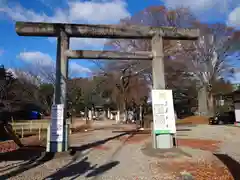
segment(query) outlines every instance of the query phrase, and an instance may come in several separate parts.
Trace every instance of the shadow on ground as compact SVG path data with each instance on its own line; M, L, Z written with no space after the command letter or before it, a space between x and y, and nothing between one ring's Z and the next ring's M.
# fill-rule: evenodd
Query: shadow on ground
M127 132L123 132L125 133L122 133L118 135L114 136L101 140L91 143L85 144L81 146L77 147L71 147L71 153L72 155L76 153L78 151L82 151L93 148L97 146L102 145L108 142L109 141L116 139L129 134L134 134L131 132L132 133Z
M237 180L240 179L240 163L239 163L233 159L229 156L225 154L214 154L229 170L233 177L233 178Z
M60 179L65 178L67 177L71 179L71 180L76 179L85 174L85 177L89 178L90 177L96 177L102 174L116 166L121 162L117 161L111 161L107 163L100 166L96 164L92 165L88 160L88 156L78 161L79 157L75 157L72 161L71 163L70 163L53 174L45 178L46 180L49 179ZM110 141L121 137L126 135L130 135L129 138L133 137L135 133L131 132L124 132L124 133L101 140L91 143L85 144L79 147L71 147L71 155L75 155L78 152L80 152L88 150L97 146L103 145L104 144ZM121 147L117 149L117 150L114 154L121 149Z
M5 174L0 176L0 179L8 179L12 177L16 176L28 170L36 167L44 163L53 159L55 155L54 153L46 153L44 148L40 148L34 147L36 148L30 147L25 147L14 151L0 154L0 162L3 161L23 161L21 162L12 164L11 166L0 169L0 173L2 173L6 171L10 171Z
M121 133L125 134L123 133L128 134L148 134L152 131L148 129L144 130L138 130L134 129L132 130L113 130L112 133Z
M58 171L51 175L45 178L46 180L51 179L55 179L70 178L71 180L76 179L80 176L86 173L85 177L94 177L98 176L111 169L119 164L119 161L112 161L100 166L96 165L98 164L93 165L92 166L90 162L88 162L88 157L86 157L84 158L78 162L73 162L73 163L62 168Z
M186 128L184 129L179 129L175 130L180 132L183 131L192 131L192 129L188 129Z
M83 158L82 160L78 161L79 157L75 157L76 158L73 158L72 162L62 168L58 171L44 179L61 179L65 177L71 177L72 180L77 178L85 173L85 177L96 177L102 174L116 166L121 162L117 161L111 161L107 163L100 166L96 165L98 164L93 165L89 162L88 161L88 157ZM75 155L77 156L77 153L88 150L95 147L102 145L112 140L117 139L121 137L126 135L130 135L127 139L132 137L136 134L132 132L124 132L124 133L101 140L91 143L85 144L79 147L71 147L71 155ZM122 145L121 147L117 149L115 153L114 152L112 156L113 156L121 149Z
M44 147L25 147L14 151L0 154L0 161L23 161L23 162L12 167L12 166L8 168L0 169L0 173L3 173L5 171L11 171L1 176L0 175L0 179L7 179L18 175L26 171L36 167L45 163L51 160L55 157L56 153L46 153ZM85 158L79 162L77 162L77 158L75 156L70 164L62 168L57 172L47 178L62 179L57 177L75 176L77 177L80 175L92 170L89 174L85 175L88 177L96 176L110 169L119 164L119 161L113 161L98 167L95 165L91 166L89 162L85 161L88 160ZM130 137L134 136L134 133L125 132L118 135L101 140L91 143L85 144L79 147L71 147L70 155L77 155L83 151L87 150L106 143L109 141L119 138L126 135L130 134Z
M120 133L135 134L151 134L151 132L152 134L151 129L147 129L143 130L115 130L111 132L114 133ZM192 131L192 129L187 128L183 128L181 129L177 129L177 131Z

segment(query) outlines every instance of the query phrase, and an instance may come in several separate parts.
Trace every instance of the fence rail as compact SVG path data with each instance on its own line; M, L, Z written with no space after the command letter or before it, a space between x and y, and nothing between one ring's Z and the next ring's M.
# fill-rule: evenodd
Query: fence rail
M16 134L20 134L21 138L25 137L28 134L37 134L39 138L39 140L41 139L43 135L45 135L50 123L50 120L45 120L46 119L42 120L27 120L13 121L11 124ZM69 121L68 119L67 123L70 123ZM71 123L70 125L71 128Z

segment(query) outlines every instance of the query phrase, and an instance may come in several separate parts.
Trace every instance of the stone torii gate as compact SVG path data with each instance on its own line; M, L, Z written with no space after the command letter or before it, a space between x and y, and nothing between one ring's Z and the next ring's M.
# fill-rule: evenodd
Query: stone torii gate
M124 60L147 60L152 61L153 85L153 89L165 89L164 65L163 60L164 55L163 52L163 39L188 40L197 40L199 36L199 29L182 29L170 27L158 27L136 26L105 25L70 24L54 23L43 23L21 22L16 22L16 31L18 35L23 36L57 37L57 48L56 71L55 96L55 104L65 104L65 115L66 113L66 80L68 77L68 59L101 59ZM151 39L152 48L152 52L133 52L135 53L127 52L105 51L77 50L69 50L69 37L92 38L97 38L142 39ZM49 152L60 152L68 150L68 129L66 125L66 118L65 116L63 125L64 127L62 133L65 135L63 140L59 142L50 142ZM173 145L172 136L171 134L163 135L157 135L153 134L153 146L156 148L171 148Z

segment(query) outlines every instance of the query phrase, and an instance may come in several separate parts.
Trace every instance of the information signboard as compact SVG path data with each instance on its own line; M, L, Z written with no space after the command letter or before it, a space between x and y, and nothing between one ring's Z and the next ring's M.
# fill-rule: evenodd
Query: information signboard
M176 122L174 110L173 99L172 90L152 90L152 101L153 117L154 133L157 134L163 134L176 133Z
M51 122L50 126L51 130L50 140L54 142L59 142L63 141L63 136L64 120L64 105L62 104L56 104L52 106L51 115Z

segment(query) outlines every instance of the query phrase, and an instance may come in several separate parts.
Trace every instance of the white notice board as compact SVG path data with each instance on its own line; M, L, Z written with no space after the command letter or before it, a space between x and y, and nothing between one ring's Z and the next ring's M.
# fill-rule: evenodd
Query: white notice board
M51 122L50 126L51 130L50 132L51 132L50 136L51 141L58 142L63 141L63 137L64 115L64 105L62 104L56 104L52 106L51 115Z
M153 119L153 126L155 134L170 133L176 133L176 122L174 110L173 99L172 90L152 90L152 99Z

